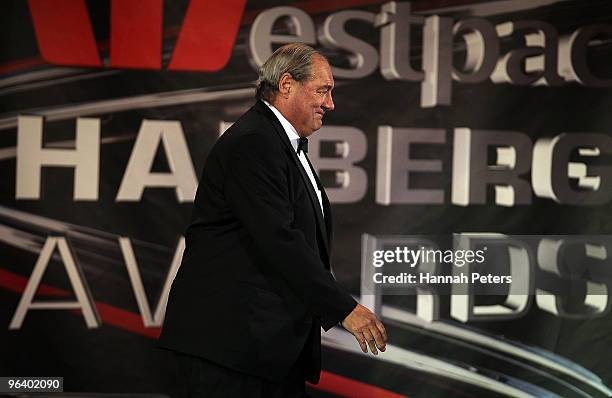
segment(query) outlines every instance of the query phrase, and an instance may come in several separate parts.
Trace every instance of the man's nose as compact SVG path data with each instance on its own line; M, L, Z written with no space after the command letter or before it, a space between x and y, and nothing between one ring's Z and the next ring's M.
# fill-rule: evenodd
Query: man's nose
M322 105L325 110L328 111L333 111L335 107L332 96L331 91L328 91L325 96L325 97L324 101Z

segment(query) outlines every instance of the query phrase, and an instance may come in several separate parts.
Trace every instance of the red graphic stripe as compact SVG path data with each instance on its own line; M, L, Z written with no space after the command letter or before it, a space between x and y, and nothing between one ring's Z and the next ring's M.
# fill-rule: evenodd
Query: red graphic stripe
M178 38L175 45L173 54L168 69L175 70L217 71L223 68L229 61L238 31L246 0L227 0L221 1L199 0L191 0Z
M118 68L140 68L161 69L162 40L162 22L163 0L149 0L144 7L141 0L112 0L111 5L111 49L110 53L111 67Z
M57 0L53 1L39 0L29 0L28 3L40 52L43 58L48 62L55 64L70 65L101 66L98 51L85 0Z
M365 397L372 398L407 398L406 396L355 380L326 371L322 371L319 383L318 385L312 385L308 383L311 387L343 397L350 398L361 398Z
M326 371L322 371L319 385L310 385L316 389L335 394L341 397L354 398L366 397L377 398L400 398L405 396L371 385ZM158 338L161 328L145 328L139 315L99 301L95 301L95 305L103 322L124 330L151 338ZM27 285L28 279L16 273L0 268L0 288L21 294ZM72 296L69 291L40 283L37 294L48 296ZM74 313L80 314L80 310L70 310Z
M131 312L108 304L96 301L95 304L101 319L105 323L130 332L152 338L156 340L159 336L162 329L158 327L144 327L142 319L140 315Z
M13 292L21 294L25 290L28 279L20 275L16 274L4 269L0 268L0 287ZM66 290L42 284L40 284L37 292L42 296L55 296L64 297L72 295Z
M130 332L152 338L158 338L161 328L145 328L140 315L130 312L103 302L95 301L94 304L100 316L102 322ZM0 268L0 287L21 294L25 289L28 279L22 276ZM73 297L72 293L64 289L57 288L40 282L37 292L40 296ZM80 315L81 310L69 310Z

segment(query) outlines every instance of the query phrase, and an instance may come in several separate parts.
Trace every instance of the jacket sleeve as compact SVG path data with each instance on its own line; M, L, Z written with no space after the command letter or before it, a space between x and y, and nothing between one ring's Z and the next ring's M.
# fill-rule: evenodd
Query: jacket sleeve
M226 168L224 191L228 204L262 254L269 271L282 277L302 301L321 321L321 325L326 331L343 320L357 304L351 296L340 288L330 272L326 270L317 255L308 245L302 231L292 227L293 211L289 196L289 190L287 176L287 164L284 154L279 152L277 138L253 133L240 138Z

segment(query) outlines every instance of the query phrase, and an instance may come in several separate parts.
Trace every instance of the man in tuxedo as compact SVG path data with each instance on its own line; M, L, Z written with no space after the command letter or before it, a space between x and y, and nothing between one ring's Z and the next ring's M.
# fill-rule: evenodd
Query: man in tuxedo
M321 366L320 327L326 331L339 323L355 336L363 352L385 350L387 338L384 326L372 312L359 304L338 285L330 270L332 223L331 207L324 190L307 156L307 137L321 128L324 114L334 109L332 94L334 82L329 63L323 56L310 47L302 44L291 44L279 48L261 68L256 91L257 103L236 121L219 139L211 151L204 167L195 200L192 221L186 233L186 247L181 266L173 283L159 346L176 351L182 395L192 397L305 397L305 381L318 383Z

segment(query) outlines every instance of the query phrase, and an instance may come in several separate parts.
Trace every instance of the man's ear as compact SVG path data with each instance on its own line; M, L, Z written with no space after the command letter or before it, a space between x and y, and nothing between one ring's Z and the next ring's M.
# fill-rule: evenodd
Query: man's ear
M294 82L292 77L290 73L285 73L280 77L279 81L279 85L278 87L280 95L287 99L291 91L293 83Z

